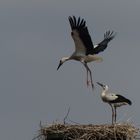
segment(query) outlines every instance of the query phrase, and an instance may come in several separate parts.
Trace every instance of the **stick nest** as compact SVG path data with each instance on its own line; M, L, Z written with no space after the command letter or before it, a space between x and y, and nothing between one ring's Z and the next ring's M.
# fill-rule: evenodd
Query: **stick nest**
M48 126L41 126L38 137L36 137L36 139L41 140L134 140L139 131L140 130L136 128L131 124L123 123L125 124L121 124L109 125L110 124L96 125L91 124L89 125L79 125L61 124L55 124Z

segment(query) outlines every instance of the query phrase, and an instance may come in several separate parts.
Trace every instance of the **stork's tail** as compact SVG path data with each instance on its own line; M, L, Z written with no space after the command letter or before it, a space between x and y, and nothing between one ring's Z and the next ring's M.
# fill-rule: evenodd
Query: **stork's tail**
M94 61L97 62L102 62L103 60L103 58L99 56L96 56Z
M96 61L94 62L102 62L103 60L103 58L99 56L95 55L88 55L88 57L85 57L85 60L88 64L88 62Z
M130 105L132 105L132 102L128 99L126 99L126 102Z

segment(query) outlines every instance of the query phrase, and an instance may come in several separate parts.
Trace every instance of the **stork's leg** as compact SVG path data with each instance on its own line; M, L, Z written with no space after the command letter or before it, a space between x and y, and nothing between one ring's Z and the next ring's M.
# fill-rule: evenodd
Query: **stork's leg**
M88 79L88 72L89 72L87 68L86 67L87 73L87 88L90 84L90 81Z
M114 124L114 109L112 105L113 104L108 104L111 106L112 112L112 124Z
M87 71L87 82L88 86L90 81L91 83L92 89L94 89L94 86L92 78L92 73L90 69L87 64L88 63L83 63ZM90 74L90 79L91 81L88 80L88 71Z
M89 70L90 76L92 89L94 89L94 86L92 78L92 73L90 69Z
M90 84L90 81L88 79L88 73L89 71L85 63L86 62L81 62L84 66L86 68L87 76L86 74L87 78L86 76L87 80L86 82L87 84L87 88Z
M115 106L114 105L115 115L115 124L116 122L117 112L116 111L117 107Z

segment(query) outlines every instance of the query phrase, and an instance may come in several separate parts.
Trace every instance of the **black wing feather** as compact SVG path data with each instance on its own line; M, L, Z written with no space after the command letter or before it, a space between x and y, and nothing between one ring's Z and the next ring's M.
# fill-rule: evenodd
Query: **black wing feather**
M97 54L103 51L107 48L108 43L115 37L116 33L112 32L114 31L110 32L112 31L107 31L104 35L104 40L100 42L96 48L95 47L93 53L96 54Z
M80 37L82 40L86 48L86 55L91 54L92 54L93 50L93 44L90 36L88 30L86 26L84 29L80 31ZM85 22L84 23L85 25Z
M84 19L82 19L80 24L79 25L79 26L83 25Z
M74 26L78 26L77 25L76 17L74 16L73 16Z
M113 103L118 103L125 102L129 104L130 105L133 103L128 99L121 95L115 95L119 97L115 100L110 102Z
M79 36L81 39L86 49L86 55L91 54L92 54L94 47L93 49L93 44L89 33L88 30L87 26L86 25L86 21L85 20L80 18L80 16L76 21L76 17L75 16L71 17L70 15L69 19L70 25L72 30L77 30L79 34Z
M77 26L80 26L80 17L79 17L77 22Z

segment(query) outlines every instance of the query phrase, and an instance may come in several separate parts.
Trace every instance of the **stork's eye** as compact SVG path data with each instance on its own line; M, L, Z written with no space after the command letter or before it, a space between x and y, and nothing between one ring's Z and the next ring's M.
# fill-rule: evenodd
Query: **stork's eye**
M60 60L60 64L64 63L63 62L63 60Z
M72 37L74 34L72 31L71 33Z

